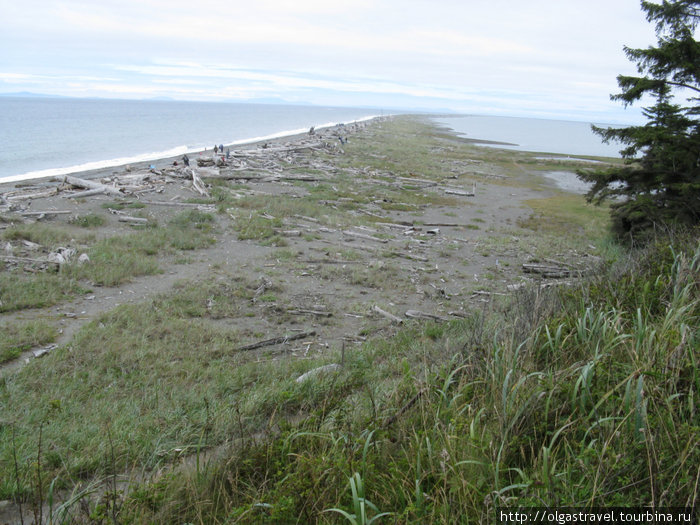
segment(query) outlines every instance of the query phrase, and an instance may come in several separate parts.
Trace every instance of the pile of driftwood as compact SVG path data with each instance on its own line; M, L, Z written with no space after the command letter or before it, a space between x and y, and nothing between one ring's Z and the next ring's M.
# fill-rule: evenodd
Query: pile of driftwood
M0 254L0 259L4 264L5 268L10 269L15 269L20 268L24 271L33 273L51 271L57 271L61 266L70 262L77 261L79 265L89 262L89 256L85 253L79 254L75 248L58 247L52 251L47 250L39 244L23 239L12 242L8 241L3 244Z

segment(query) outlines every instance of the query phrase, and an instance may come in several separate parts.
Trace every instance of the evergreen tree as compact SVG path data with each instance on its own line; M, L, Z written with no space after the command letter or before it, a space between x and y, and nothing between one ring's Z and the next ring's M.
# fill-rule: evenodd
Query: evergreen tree
M587 199L597 202L607 198L614 198L612 206L613 228L618 235L641 236L656 225L692 225L700 222L700 81L700 44L695 38L695 29L700 17L700 0L664 0L661 4L645 1L640 2L647 15L647 20L656 24L657 46L644 49L624 48L628 58L636 63L640 76L618 76L617 80L622 92L611 97L628 105L646 96L654 97L656 104L642 111L648 120L645 125L620 128L592 128L607 142L614 140L626 146L620 152L625 161L624 165L603 170L581 171L578 175L582 180L593 183ZM672 104L673 97L684 97L685 105Z

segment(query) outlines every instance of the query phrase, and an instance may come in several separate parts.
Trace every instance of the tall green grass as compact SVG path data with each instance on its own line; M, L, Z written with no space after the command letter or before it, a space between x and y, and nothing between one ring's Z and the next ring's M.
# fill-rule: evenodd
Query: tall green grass
M345 396L312 405L310 414L292 428L281 424L275 433L239 443L228 457L209 465L205 474L184 470L155 484L144 484L125 503L123 517L127 523L198 521L209 523L289 522L294 523L367 522L376 515L379 523L431 523L490 522L499 506L692 506L698 497L700 455L698 417L700 322L700 244L677 242L657 245L619 259L612 267L580 286L542 300L534 290L502 307L507 316L495 322L492 314L442 326L440 332L414 326L390 340L370 344L350 358L331 393L341 386ZM529 331L506 320L529 319ZM540 320L530 312L538 300L542 311ZM558 307L550 311L546 303L552 300ZM378 511L394 514L380 517Z

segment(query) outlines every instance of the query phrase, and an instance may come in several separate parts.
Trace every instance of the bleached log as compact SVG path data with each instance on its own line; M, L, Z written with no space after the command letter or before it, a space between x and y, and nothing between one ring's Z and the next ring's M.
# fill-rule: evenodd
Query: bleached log
M383 239L376 237L360 233L344 230L342 233L347 236L354 237L362 239L369 240L382 243L388 243L387 239Z
M296 215L296 214L292 216L309 222L315 223L319 223L319 220L315 218L310 217L301 215Z
M275 147L261 148L257 150L246 150L234 152L230 152L232 157L254 157L265 156L271 153L293 152L316 148L323 146L321 142L313 142L315 143L304 144L300 144L289 146Z
M402 324L403 322L404 321L400 318L386 311L375 305L373 306L372 306L371 310L381 315L390 320L394 323L398 324Z
M81 198L96 195L101 195L105 193L104 189L100 188L95 189L87 190L86 191L69 194L64 194L62 198Z
M23 257L12 256L0 255L0 259L8 262L25 263L48 264L53 264L57 265L60 264L56 261L54 261L43 259L39 259Z
M409 310L405 312L405 316L409 318L416 319L423 319L439 321L444 321L448 320L443 317L436 315L416 310Z
M548 278L564 278L569 277L575 272L570 269L559 266L530 263L523 263L522 266L523 270L527 273L536 273Z
M20 212L20 215L25 216L35 216L48 215L55 214L53 215L64 214L70 214L75 212L69 210L46 210L42 211Z
M23 200L28 200L37 198L41 198L54 196L58 194L60 188L57 187L38 192L30 193L21 193L10 195L6 195L7 202L11 202Z
M209 193L201 178L199 176L195 171L196 170L191 170L191 177L194 189L203 196L209 197Z
M206 205L193 203L189 203L170 201L157 201L139 200L136 202L140 202L145 204L176 207L185 207L196 208L202 210L212 211L216 209L214 205Z
M291 335L272 338L236 348L235 351L248 351L284 343L291 341L302 339L316 335L316 331L312 330L310 331Z
M338 364L333 363L316 368L308 371L300 376L296 379L296 383L302 383L307 380L319 374L326 372L335 371L342 367Z
M323 317L331 317L332 313L331 312L315 310L305 309L298 309L296 310L288 310L287 313L294 315L302 315L306 314L318 316Z
M145 224L149 223L147 218L143 218L128 216L119 216L118 219L119 222L131 223L136 224Z
M104 193L110 193L108 194L123 196L123 193L119 189L95 181L83 179L67 175L62 177L58 177L53 180L55 180L69 184L73 186L91 189L102 189Z
M443 191L447 194L461 196L467 196L471 197L475 196L475 193L462 190L452 189L447 188Z

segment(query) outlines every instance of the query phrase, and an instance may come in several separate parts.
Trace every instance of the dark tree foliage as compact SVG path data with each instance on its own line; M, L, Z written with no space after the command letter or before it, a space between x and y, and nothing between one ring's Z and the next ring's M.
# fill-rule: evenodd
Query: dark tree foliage
M647 20L655 24L658 45L644 49L623 49L629 59L637 64L639 76L617 76L621 93L610 96L614 100L620 100L627 106L646 96L655 99L655 105L643 109L647 124L622 128L592 128L606 142L613 140L625 146L620 152L625 161L624 165L603 170L582 171L577 174L583 180L594 184L587 197L595 203L607 198L613 198L612 210L613 230L620 236L642 237L656 226L696 225L700 222L700 44L695 38L696 25L700 20L700 0L665 0L660 3L642 1L641 5L647 16ZM674 97L684 100L683 105L673 103Z

